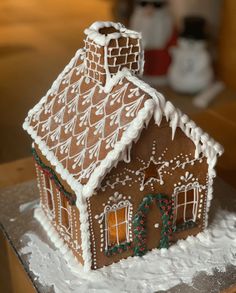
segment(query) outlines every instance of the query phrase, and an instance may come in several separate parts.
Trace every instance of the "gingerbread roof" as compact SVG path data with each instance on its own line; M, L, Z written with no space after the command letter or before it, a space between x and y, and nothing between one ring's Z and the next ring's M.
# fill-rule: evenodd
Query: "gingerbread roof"
M169 120L174 139L175 129L179 127L192 139L196 146L196 157L202 151L208 159L209 164L215 164L217 154L222 153L222 147L212 139L170 103L165 101L162 95L138 78L133 75L137 70L141 72L142 68L133 67L133 62L128 70L122 63L115 64L118 68L118 72L112 74L108 63L105 71L111 73L105 75L105 80L90 75L88 71L88 62L91 62L91 55L87 48L78 50L75 56L58 77L48 92L32 110L30 110L23 126L35 141L39 148L56 170L78 195L91 196L109 170L120 160L129 161L132 142L138 140L140 133L153 116L159 126L163 115ZM96 42L96 25L86 31L93 47ZM137 37L136 32L125 31L122 26L122 36L115 32L115 40L128 35ZM108 46L111 38L107 41L106 36L99 38L98 46ZM141 50L136 54L141 60L136 58L132 61L142 65L142 54ZM111 25L118 25L111 23L105 23L106 26ZM98 28L102 27L100 22Z

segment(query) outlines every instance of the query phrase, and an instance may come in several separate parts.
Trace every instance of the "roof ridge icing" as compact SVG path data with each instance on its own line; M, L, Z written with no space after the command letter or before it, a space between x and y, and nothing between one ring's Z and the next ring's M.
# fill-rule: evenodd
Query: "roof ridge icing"
M136 116L131 122L126 130L122 134L120 141L116 142L113 149L107 153L106 157L100 161L100 163L92 172L87 183L83 185L76 179L69 172L56 157L46 144L29 123L29 117L38 112L41 108L49 96L58 90L63 78L68 72L72 71L74 66L79 58L84 60L84 50L80 48L53 84L51 88L43 98L30 111L22 127L30 134L32 138L37 144L42 153L52 165L63 180L65 180L76 194L80 195L84 198L90 197L108 172L120 161L127 157L127 152L130 152L133 142L137 140L144 126L154 117L156 124L160 124L164 115L172 128L172 139L174 139L176 128L180 127L185 134L192 140L195 145L195 157L198 157L200 153L204 154L211 169L215 166L217 155L223 154L223 147L215 141L206 133L184 114L179 109L175 108L171 102L165 100L163 95L138 78L132 75L130 71L125 68L116 74L105 87L99 86L106 93L111 92L112 88L120 82L120 80L125 78L131 83L135 85L150 97L144 102L144 106L137 112ZM77 206L79 202L77 198Z

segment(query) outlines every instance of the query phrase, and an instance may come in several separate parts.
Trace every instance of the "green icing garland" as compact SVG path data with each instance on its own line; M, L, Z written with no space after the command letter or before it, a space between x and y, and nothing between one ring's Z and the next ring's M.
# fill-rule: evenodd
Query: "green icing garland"
M173 212L172 209L173 201L166 196L161 194L154 195L150 194L145 196L133 220L134 230L134 256L141 256L147 253L146 239L146 233L145 224L146 216L148 212L153 201L156 200L157 204L160 209L162 217L162 225L161 238L159 248L169 248L169 236L172 231ZM49 178L53 180L55 184L58 189L69 201L70 205L75 205L76 201L76 195L69 192L65 190L63 186L60 182L55 172L49 167L44 164L39 157L35 149L32 147L32 153L35 160L38 166ZM133 243L127 242L123 243L109 247L105 252L108 257L117 253L121 253L131 248Z
M173 229L174 232L177 232L182 231L188 229L194 228L197 227L197 223L191 220L188 221L181 224L179 224L175 227Z
M108 248L105 252L105 256L111 256L117 253L121 253L133 247L134 256L141 256L145 255L147 251L146 238L147 233L146 230L146 217L149 211L151 205L155 200L160 210L162 219L162 224L161 237L160 244L158 248L169 248L169 235L173 232L172 228L173 218L173 211L172 207L174 202L166 196L161 194L152 195L154 194L150 194L145 196L133 220L134 234L134 243L128 242L117 245L112 246Z
M125 251L126 251L131 248L132 245L131 242L124 242L126 243L117 244L113 246L108 247L107 251L106 249L105 251L105 255L107 256L111 256L117 253L121 253Z
M142 202L139 207L138 211L134 217L133 221L134 231L134 256L142 256L147 253L146 237L147 233L145 223L146 225L146 217L150 208L150 207L154 200L156 200L157 204L161 211L162 223L161 238L159 248L169 248L169 236L172 232L173 212L172 205L173 207L173 201L164 195L160 194L152 195L154 194L150 194L145 196Z
M55 172L49 167L44 164L39 157L35 149L33 147L32 149L32 153L35 160L39 168L43 171L45 175L49 176L49 178L53 180L57 188L68 200L71 205L75 205L76 201L76 195L69 192L65 190L63 186L60 182Z

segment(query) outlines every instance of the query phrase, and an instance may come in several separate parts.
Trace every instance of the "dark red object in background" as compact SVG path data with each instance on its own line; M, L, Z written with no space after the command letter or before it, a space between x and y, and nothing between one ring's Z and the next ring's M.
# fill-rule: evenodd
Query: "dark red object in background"
M145 50L144 55L145 60L144 69L144 75L155 76L165 76L167 73L169 66L171 63L171 56L169 52L170 47L175 46L177 42L177 31L174 31L170 40L167 44L163 49L149 49Z

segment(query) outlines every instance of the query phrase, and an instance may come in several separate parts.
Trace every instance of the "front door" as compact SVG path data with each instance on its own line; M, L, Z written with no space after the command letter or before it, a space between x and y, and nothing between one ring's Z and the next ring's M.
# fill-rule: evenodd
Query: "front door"
M157 204L156 200L153 200L152 205L151 203L150 208L146 218L146 237L147 249L150 250L154 248L159 248L160 244L161 237L162 221L160 209Z
M148 251L154 248L167 248L169 245L169 235L172 231L172 223L173 219L172 210L172 202L167 196L160 194L150 194L145 196L140 205L137 212L134 217L133 221L134 233L134 255L142 256Z

